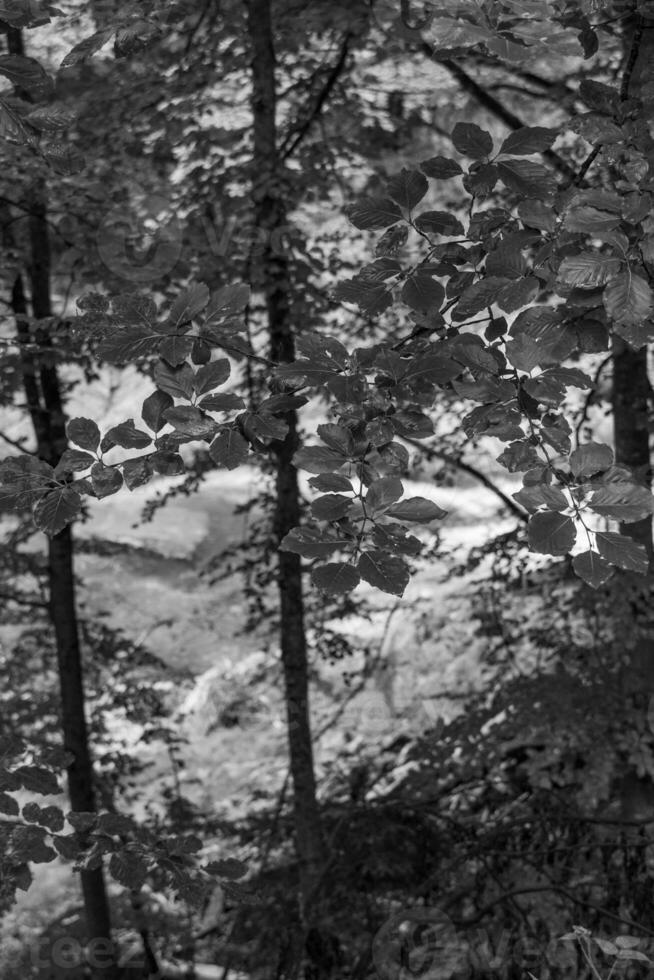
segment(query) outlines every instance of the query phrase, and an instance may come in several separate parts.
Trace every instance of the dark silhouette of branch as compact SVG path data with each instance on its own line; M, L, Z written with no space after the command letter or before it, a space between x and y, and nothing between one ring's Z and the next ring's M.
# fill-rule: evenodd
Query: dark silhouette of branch
M629 96L629 88L633 72L637 61L644 30L644 18L639 16L636 22L636 26L629 54L621 82L620 95L621 101L626 101Z
M474 466L457 457L436 448L424 445L420 442L409 437L403 437L403 441L418 449L430 458L438 459L472 476L500 499L506 508L523 523L528 522L528 515L515 501L494 484L492 480Z
M15 440L0 431L0 438L9 445L25 454L34 456L37 454L30 450L26 449L23 445L21 440Z
M654 931L641 924L618 915L600 906L577 897L567 890L552 883L552 885L538 886L513 890L505 893L487 904L475 915L465 919L456 921L452 920L457 927L464 928L477 923L497 905L518 895L548 892L561 895L577 905L593 910L633 929L639 930L654 937Z
M425 56L443 66L459 84L463 90L469 93L482 106L487 109L512 129L516 130L526 126L525 122L505 106L488 91L467 74L460 66L450 59L439 57L431 45L423 41L420 45L420 49ZM558 172L564 176L572 179L576 176L575 171L569 164L554 151L550 149L543 154Z
M294 152L307 135L314 123L319 117L345 66L352 34L348 32L343 39L338 58L334 65L330 70L323 86L316 96L313 107L303 122L293 130L286 135L279 148L279 153L282 160L288 159Z

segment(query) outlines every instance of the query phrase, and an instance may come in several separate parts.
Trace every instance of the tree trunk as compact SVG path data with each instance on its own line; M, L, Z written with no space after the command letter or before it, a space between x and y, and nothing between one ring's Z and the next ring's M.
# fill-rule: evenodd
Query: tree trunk
M73 811L93 811L95 807L92 762L89 749L75 593L73 540L70 526L48 540L48 566L49 612L54 631L57 656L64 747L74 758L67 771L69 800ZM16 316L23 382L27 405L35 433L38 456L54 467L66 447L65 418L57 369L54 363L44 359L42 353L30 353L30 344L37 343L42 350L52 346L47 330L39 327L32 338L26 319L27 311L22 276L17 276L12 289L12 306ZM111 939L111 920L102 868L81 872L81 878L88 940L103 940L102 966L93 966L93 976L103 980L115 980L119 975ZM29 269L32 315L41 320L52 315L50 295L50 254L46 212L41 189L36 189L32 199L29 231L31 253Z
M652 402L652 390L648 374L648 349L633 350L620 338L614 335L612 401L615 455L617 463L629 466L638 479L651 487L652 481L649 424L649 415ZM624 525L621 530L646 548L650 563L649 575L645 576L621 573L629 598L636 640L623 673L623 692L639 714L648 715L650 701L654 694L654 639L649 625L654 552L651 517L638 522ZM654 55L654 22L634 17L626 27L626 62L621 98L637 95L642 84L649 79L651 60ZM646 787L634 772L625 775L619 787L619 798L623 818L640 818L650 816L654 802L654 785L648 779Z
M253 172L255 176L254 193L257 225L266 235L258 272L266 302L271 357L276 363L294 360L294 342L290 303L290 282L287 256L274 247L274 232L284 226L286 219L277 149L275 67L270 0L247 0L248 30L252 54L252 104L254 132ZM310 917L309 907L317 892L325 860L319 808L317 804L309 708L307 657L301 560L298 555L280 551L278 555L278 583L280 602L280 638L288 722L290 765L293 784L296 846L300 877L300 899L303 918ZM297 447L297 414L289 411L285 417L289 430L286 438L275 445L276 496L273 532L278 543L300 520L300 502L297 473L291 459Z

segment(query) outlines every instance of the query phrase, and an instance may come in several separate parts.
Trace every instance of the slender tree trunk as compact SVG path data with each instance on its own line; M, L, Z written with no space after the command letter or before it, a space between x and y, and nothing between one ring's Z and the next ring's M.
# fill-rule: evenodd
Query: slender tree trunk
M92 763L88 739L75 589L73 540L70 526L48 540L49 612L54 631L57 656L64 747L74 758L67 770L69 799L73 811L93 811L95 807ZM17 276L12 289L12 305L16 317L24 391L37 442L37 455L51 465L56 465L66 447L65 418L57 368L52 360L43 357L42 351L52 345L46 328L38 328L32 337L26 319L27 309L22 276ZM104 947L97 959L106 965L93 967L93 976L103 980L117 980L119 975L112 943L109 907L102 869L81 871L81 878L88 940L104 940ZM29 272L32 314L37 320L51 316L49 235L42 189L36 188L32 199L29 229L30 251ZM35 342L42 350L32 354L30 348Z
M652 483L649 419L652 402L652 390L648 374L648 349L633 350L620 338L614 335L612 401L615 455L617 463L630 467L638 479L651 487ZM623 574L625 586L628 590L636 636L634 646L623 674L623 691L640 713L647 714L650 700L654 695L654 638L649 626L654 554L651 517L638 522L624 525L623 532L645 547L649 556L650 570L647 576ZM654 22L635 17L626 27L626 65L622 88L622 99L638 94L638 90L649 77L654 50ZM648 787L632 772L623 778L619 791L622 814L626 817L650 816L654 798L654 785L648 780Z
M286 211L280 186L281 176L277 152L275 66L270 0L247 0L248 30L252 53L252 106L254 121L254 190L257 226L266 234L259 272L266 301L271 357L276 363L294 360L294 342L290 303L291 291L287 256L274 247L274 233L286 223ZM301 907L306 918L309 914L309 906L317 890L325 860L319 808L317 803L310 722L306 639L301 561L298 555L279 551L278 556L278 583L280 602L281 650L285 684L291 776L293 782L296 847L300 873ZM276 492L274 531L277 542L301 520L297 472L291 460L298 444L296 412L288 412L285 417L289 428L286 438L275 445Z

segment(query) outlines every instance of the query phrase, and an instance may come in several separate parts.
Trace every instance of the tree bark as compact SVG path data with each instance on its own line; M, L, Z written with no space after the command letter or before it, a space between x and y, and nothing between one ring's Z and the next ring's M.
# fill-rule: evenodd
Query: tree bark
M48 569L49 613L53 628L57 656L64 747L74 758L67 770L69 800L73 811L93 811L95 807L92 761L89 748L75 589L73 537L69 526L48 540ZM33 337L26 321L27 309L22 275L13 282L12 305L16 318L24 392L37 443L37 456L55 467L67 445L63 402L57 368L52 360L44 357L42 352L53 348L46 328L37 328ZM40 320L51 316L49 234L42 188L34 188L29 223L30 257L28 273L30 281L32 315ZM101 868L80 872L88 940L103 940L103 966L93 966L93 976L101 980L117 980L119 975L111 934L111 921L103 872ZM35 342L42 350L32 354L30 348Z
M275 115L276 105L275 59L270 0L247 0L248 30L252 55L253 164L256 223L266 236L259 267L259 276L266 303L271 359L277 363L294 360L294 336L290 304L291 289L287 257L275 245L275 234L286 224L286 212L280 184L282 177L278 151ZM317 803L309 708L309 694L303 587L300 556L278 551L278 583L280 606L280 639L287 711L290 766L293 784L296 848L299 867L301 912L306 921L321 878L325 856L319 808ZM287 437L274 445L276 488L274 532L277 543L300 522L300 501L297 473L292 458L298 444L296 412L288 412L285 417L288 427Z
M648 349L633 350L619 337L614 335L612 359L613 370L612 401L615 457L617 463L628 466L639 480L651 488L652 478L649 425L649 416L652 403L652 390L648 373ZM652 521L649 517L638 522L624 525L621 530L646 548L650 564L649 573L645 576L622 573L632 612L635 641L623 674L623 692L639 714L648 714L650 701L654 694L654 639L649 625L654 553L652 533ZM636 94L643 83L649 79L651 60L654 55L654 22L634 17L625 25L626 59L621 95L623 99ZM629 819L651 815L654 798L654 786L648 778L646 786L634 771L625 774L618 788L622 816Z

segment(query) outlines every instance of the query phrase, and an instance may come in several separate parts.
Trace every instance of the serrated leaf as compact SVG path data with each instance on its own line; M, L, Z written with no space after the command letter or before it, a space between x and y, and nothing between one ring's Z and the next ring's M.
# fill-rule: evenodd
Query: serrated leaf
M124 853L113 853L110 858L108 868L112 878L124 887L133 890L140 890L147 876L147 867L141 856L133 852Z
M400 210L392 200L386 198L374 199L370 198L361 200L349 206L345 210L346 216L355 227L361 230L369 230L386 228L401 220L403 216Z
M220 433L210 445L209 454L213 461L219 466L224 466L231 471L247 461L249 450L248 444L239 432L234 429L228 429Z
M68 486L50 491L36 504L33 514L35 525L50 536L57 534L77 517L81 509L81 498L77 492Z
M110 27L99 31L77 43L61 62L60 68L67 68L84 61L101 49L113 36L115 32L115 27Z
M651 288L646 280L628 269L608 282L602 296L604 306L609 317L619 323L639 323L647 318L652 312L653 296Z
M150 463L153 469L157 474L169 476L183 474L185 470L183 459L179 454L169 450L162 449L155 452L149 457Z
M251 439L258 439L267 444L272 440L283 440L289 431L288 423L267 412L261 410L256 413L246 413L242 418L242 427L246 436Z
M338 469L344 464L344 459L343 455L332 450L317 446L315 447L304 447L296 452L293 457L293 462L296 467L300 469L304 469L312 473L328 473Z
M205 313L204 325L210 327L223 324L225 320L240 316L250 300L250 286L245 283L238 283L224 287L213 293Z
M520 246L500 241L497 247L488 254L485 267L486 274L490 276L507 277L514 280L522 277L526 271L526 262L522 254Z
M501 287L507 285L508 279L497 277L485 277L466 288L462 294L452 314L455 320L463 320L475 315L494 303Z
M333 423L326 423L317 426L317 433L321 440L332 450L346 457L350 455L354 452L354 441L351 432L344 427Z
M554 231L556 224L556 216L551 207L548 207L538 200L532 199L528 199L520 202L517 209L519 217L524 224L529 227L545 231Z
M216 360L212 361L200 368L195 376L195 390L198 395L211 391L223 384L228 380L231 372L231 366L229 360L225 358L221 358Z
M544 165L535 161L511 158L503 161L499 161L497 165L500 179L510 189L526 197L532 197L540 200L551 197L556 191L557 183L553 173Z
M547 513L537 513L531 517L528 528L530 549L535 552L549 555L558 556L566 555L573 548L576 538L576 531L574 523L570 517L557 513L549 512Z
M399 557L391 555L379 550L364 552L360 557L357 568L361 578L374 587L386 593L398 596L402 596L410 579L410 573L408 565Z
M649 567L649 559L645 547L627 536L612 532L596 532L596 542L599 553L610 563L628 571L632 571L641 574L646 574Z
M98 345L97 352L100 359L112 364L124 364L158 353L162 336L158 329L159 328L137 324L126 327L118 327L104 337Z
M351 509L354 501L351 497L336 493L328 493L312 501L310 507L313 517L319 520L334 521L338 520L345 516Z
M98 449L101 438L100 430L95 422L86 418L76 418L69 421L66 426L66 433L69 440L85 450L94 452Z
M392 304L392 294L386 284L365 279L360 276L339 282L334 291L334 298L340 301L352 303L358 305L361 311L371 316L384 312ZM278 368L276 373L280 374L289 368ZM325 365L320 365L321 370L325 372Z
M631 523L642 520L654 513L654 498L650 490L645 487L630 483L612 483L605 486L599 487L592 495L589 502L593 510L600 515L625 523Z
M416 496L394 504L386 510L386 516L400 520L414 523L427 524L434 520L441 520L447 516L447 512L428 499Z
M408 533L407 529L402 525L376 524L373 530L372 541L378 550L397 555L415 556L419 555L422 549L422 543L414 536Z
M219 393L206 396L198 403L200 408L206 411L220 411L224 412L244 408L245 403L242 397L232 393Z
M325 557L333 553L347 548L352 545L352 540L346 537L338 538L330 534L328 529L323 530L315 527L302 527L291 530L281 541L280 550L291 552L310 559Z
M425 313L439 310L445 296L444 287L438 282L427 275L417 272L406 279L401 292L401 300L414 310Z
M145 457L127 460L123 463L122 469L123 477L126 486L131 491L148 482L153 473L149 457Z
M404 492L404 488L400 479L396 477L384 477L374 481L370 485L365 500L365 506L367 515L376 515L384 511L392 504L399 500Z
M375 256L392 256L396 255L406 242L408 238L409 228L407 224L398 224L386 230L375 246Z
M493 141L491 135L475 124L459 122L455 126L451 135L452 141L457 151L472 159L480 159L489 157L493 150Z
M168 324L175 329L189 326L192 320L206 307L209 302L210 295L208 287L203 283L198 283L191 286L180 294L172 304L167 320Z
M36 101L45 100L50 97L54 89L54 82L42 66L36 59L17 54L7 54L0 56L0 74L5 76L17 88L25 92Z
M332 336L312 331L308 331L299 335L296 340L296 351L304 357L315 359L336 370L346 369L349 365L350 361L349 353L342 343Z
M541 127L523 127L512 133L504 140L498 153L517 156L526 155L543 152L552 146L558 134L558 130Z
M110 429L106 434L105 439L115 445L129 449L141 449L151 444L152 438L149 434L141 430L136 429L135 424L132 418Z
M420 202L427 192L429 187L428 182L424 175L418 171L403 168L400 173L392 177L389 181L386 189L389 197L403 208L410 211Z
M351 481L343 475L335 473L326 473L310 478L308 482L312 487L322 493L337 492L345 491L348 492L353 492L353 487Z
M173 406L174 402L172 396L168 393L157 389L144 400L142 408L141 417L151 430L157 433L163 428L166 423L164 416L165 411Z
M537 277L529 276L503 285L497 292L495 299L497 305L504 313L512 313L533 302L541 287Z
M535 485L526 485L519 491L513 494L513 498L530 513L535 513L542 505L551 511L561 512L570 506L568 499L558 487L552 487L545 484L537 484Z
M458 218L448 212L442 211L426 211L420 213L415 219L415 225L419 230L429 234L431 233L446 236L453 236L464 235L464 229L462 224Z
M96 461L95 456L83 451L69 448L64 451L55 469L55 476L59 479L62 475L85 471Z
M604 584L611 578L614 573L614 567L600 555L593 551L589 550L574 556L572 563L575 573L589 585L593 588L598 588Z
M599 210L589 206L572 207L567 213L564 220L563 226L566 231L593 233L615 229L620 223L620 216Z
M177 367L185 362L191 353L195 338L188 336L173 335L164 339L160 344L159 349L160 356L169 364L173 367Z
M173 426L175 430L185 435L191 436L195 439L203 439L212 437L217 432L217 424L209 417L204 415L199 409L192 406L179 406L164 410L164 415L166 422Z
M351 565L346 563L330 563L312 569L311 578L314 585L322 591L328 594L342 594L351 592L359 585L361 578L358 571Z
M93 467L91 471L91 481L96 495L100 499L118 492L121 488L123 483L123 477L119 470L111 466L106 466L98 461Z
M165 362L161 361L155 366L154 377L154 382L159 389L176 398L182 398L189 401L193 395L195 376L190 364L185 364L178 368L169 367Z
M453 159L442 156L436 156L421 162L419 165L422 171L429 177L440 179L448 179L459 175L463 172L461 166Z
M614 455L612 449L604 444L590 442L579 447L570 454L569 463L571 471L575 477L582 478L590 476L608 469L614 463Z
M606 284L610 279L618 274L621 265L620 258L591 253L581 253L574 256L569 256L563 259L557 274L559 280L575 287L585 289L595 288Z

